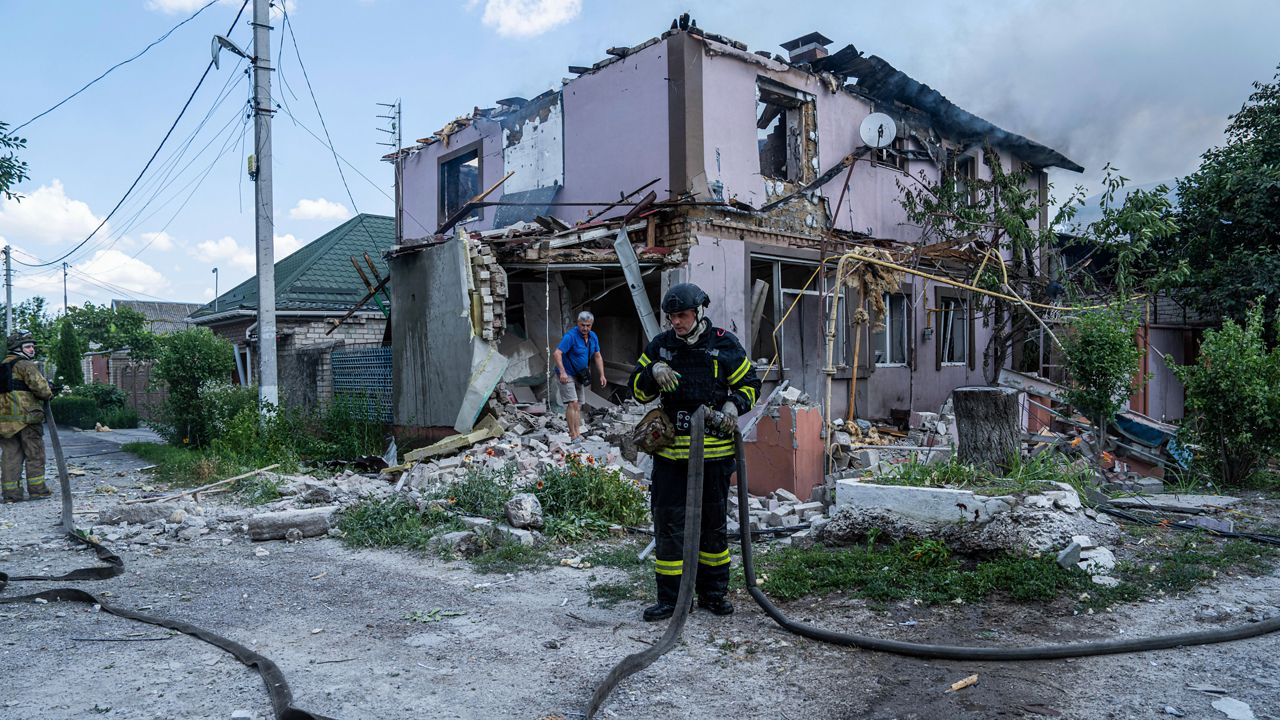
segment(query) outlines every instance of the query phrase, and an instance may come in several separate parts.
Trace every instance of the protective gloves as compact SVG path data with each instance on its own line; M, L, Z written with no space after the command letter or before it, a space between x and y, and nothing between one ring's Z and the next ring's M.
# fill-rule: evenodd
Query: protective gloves
M657 361L652 366L652 376L662 392L669 393L675 391L679 384L680 374L663 361Z
M719 416L715 419L718 421L712 429L721 435L730 436L736 431L739 414L736 405L730 401L726 401L722 407Z

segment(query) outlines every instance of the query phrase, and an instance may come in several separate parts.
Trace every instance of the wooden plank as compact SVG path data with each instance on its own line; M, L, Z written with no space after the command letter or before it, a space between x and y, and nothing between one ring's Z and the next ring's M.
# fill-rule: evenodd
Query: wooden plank
M278 468L279 464L277 463L246 473L212 483L197 488L166 496L128 500L120 504L125 505L154 502L168 501L203 492L243 479Z

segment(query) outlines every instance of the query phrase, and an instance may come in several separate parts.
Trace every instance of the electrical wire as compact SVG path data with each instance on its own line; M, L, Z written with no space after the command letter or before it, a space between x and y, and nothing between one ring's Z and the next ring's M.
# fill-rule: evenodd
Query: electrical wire
M199 80L166 133L142 169L114 207L103 219L93 231L69 251L55 259L35 264L20 263L29 267L43 267L59 263L72 255L90 241L115 214L136 187L161 151L194 99L214 65L212 58L206 67ZM228 33L232 31L248 4L248 0L244 0L232 23Z
M287 12L286 3L281 3L281 9L283 17L282 35L287 31L294 49L294 52L321 125L324 134L345 191L355 213L360 218L359 225L365 232L371 244L375 242L373 237L365 222L347 182L335 149L322 112L312 86L309 79L309 75L300 54L295 33Z
M132 57L117 63L70 95L49 108L19 125L7 134L11 135L57 109L89 88L117 69L143 56L152 48L165 40L174 32L197 17L219 0L210 0L194 13L171 28Z

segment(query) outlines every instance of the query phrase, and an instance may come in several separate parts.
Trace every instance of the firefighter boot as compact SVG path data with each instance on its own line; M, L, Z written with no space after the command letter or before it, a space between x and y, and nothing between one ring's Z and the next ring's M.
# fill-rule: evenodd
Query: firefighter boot
M671 618L675 611L681 576L668 574L659 571L656 575L657 595L657 603L645 608L642 615L644 622L654 622Z
M50 498L52 495L44 480L44 476L38 476L27 478L27 492L32 500Z
M733 614L734 608L732 604L722 595L700 595L697 602L699 608L707 610L713 614L719 616L727 616Z

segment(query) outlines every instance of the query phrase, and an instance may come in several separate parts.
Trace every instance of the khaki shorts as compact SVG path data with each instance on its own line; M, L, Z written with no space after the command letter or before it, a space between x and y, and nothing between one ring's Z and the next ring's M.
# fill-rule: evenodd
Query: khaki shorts
M585 385L579 382L571 376L569 383L560 383L557 377L557 383L559 387L558 396L561 403L566 404L580 401L580 399L585 398Z

